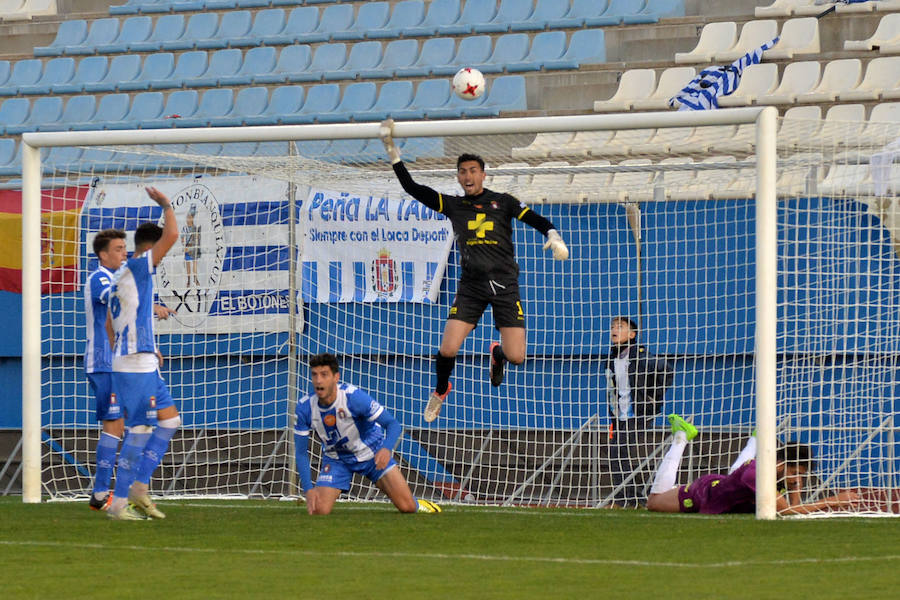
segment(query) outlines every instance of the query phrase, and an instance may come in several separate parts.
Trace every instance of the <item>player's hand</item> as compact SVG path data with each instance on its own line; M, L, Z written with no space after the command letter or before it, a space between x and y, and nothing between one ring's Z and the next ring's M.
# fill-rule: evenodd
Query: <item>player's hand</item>
M159 367L162 368L163 366L164 361L164 357L163 356L159 350L157 350L156 353L158 360Z
M159 320L166 320L171 315L176 314L176 311L169 308L163 305L153 304L153 309L156 316Z
M547 239L543 246L544 250L550 249L554 258L554 259L562 261L567 259L569 255L569 252L567 247L559 233L554 229L553 229L549 231L548 230Z
M386 448L382 448L374 455L374 463L377 469L381 470L385 468L388 464L391 458L391 451Z
M154 200L160 207L165 208L172 207L168 197L156 188L151 186L152 187L146 187L145 190L150 198Z
M392 139L392 135L393 119L387 119L381 123L380 130L380 136L384 145L387 154L392 165L401 161L400 153Z
M315 487L305 493L307 509L308 514L312 515L314 514L318 504L317 491Z

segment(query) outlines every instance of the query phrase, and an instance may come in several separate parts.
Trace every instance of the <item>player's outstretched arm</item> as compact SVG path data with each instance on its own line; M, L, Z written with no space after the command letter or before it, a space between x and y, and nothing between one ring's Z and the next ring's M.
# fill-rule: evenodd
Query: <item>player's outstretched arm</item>
M416 183L412 178L401 159L400 154L392 138L393 120L389 119L382 122L380 130L381 138L394 171L405 192L429 208L438 212L443 212L443 208L440 194L432 188Z
M855 502L859 500L859 495L854 491L848 489L837 494L815 502L795 505L789 505L784 496L779 496L776 507L779 514L786 515L802 515L827 510L843 510L851 507Z
M385 436L382 448L378 450L375 456L375 466L379 469L384 469L387 465L391 457L391 453L397 442L402 432L402 428L400 424L387 410L383 410L375 421L385 430Z
M310 466L308 454L309 435L294 434L295 444L295 462L303 493L306 494L313 488L310 472Z
M178 230L174 210L167 196L154 187L147 187L145 189L149 197L155 201L159 206L163 208L165 221L162 236L154 245L151 250L154 266L157 266L168 251L178 239Z

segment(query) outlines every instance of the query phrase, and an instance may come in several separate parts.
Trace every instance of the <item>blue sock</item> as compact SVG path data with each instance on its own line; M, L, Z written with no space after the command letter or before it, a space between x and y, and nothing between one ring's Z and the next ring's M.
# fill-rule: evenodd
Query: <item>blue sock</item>
M151 477L153 473L161 462L166 453L171 439L177 430L177 427L173 428L157 426L144 447L142 457L137 471L136 480L143 483L149 484Z
M101 494L109 491L120 439L115 436L105 432L101 432L100 438L96 450L96 455L95 480L92 492L96 494Z
M138 433L130 432L126 434L119 458L114 494L114 498L123 499L127 498L130 486L134 482L141 459L141 455L145 444L150 437L150 433Z

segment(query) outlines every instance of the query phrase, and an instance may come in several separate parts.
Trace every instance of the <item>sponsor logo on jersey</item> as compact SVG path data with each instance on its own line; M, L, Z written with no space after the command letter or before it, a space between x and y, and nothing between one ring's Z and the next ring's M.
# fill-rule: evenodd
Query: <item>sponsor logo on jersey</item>
M336 422L336 419L334 414L328 414L323 417L323 421L325 425L331 427L335 426Z
M474 231L477 238L485 238L486 232L494 230L494 222L486 219L487 215L484 213L477 213L475 219L467 222L467 227L469 231Z

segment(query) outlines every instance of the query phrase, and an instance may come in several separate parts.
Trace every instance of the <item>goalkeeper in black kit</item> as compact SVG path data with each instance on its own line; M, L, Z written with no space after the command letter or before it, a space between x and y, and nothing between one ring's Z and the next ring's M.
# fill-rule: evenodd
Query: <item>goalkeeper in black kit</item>
M439 350L435 358L436 384L424 412L425 422L436 420L451 389L450 378L459 349L465 339L475 327L488 305L492 307L496 327L502 340L489 345L491 385L498 386L502 383L505 363L521 364L525 361L526 344L524 311L521 302L518 284L519 271L512 239L512 220L517 219L533 227L546 236L547 240L543 247L551 251L556 260L566 260L569 255L568 249L552 223L531 210L511 195L483 188L485 175L483 158L473 154L462 154L457 161L457 181L465 192L465 196L448 196L413 181L391 137L392 121L382 123L381 136L394 170L404 190L424 205L446 216L452 224L461 260L461 274L456 297L449 313Z

